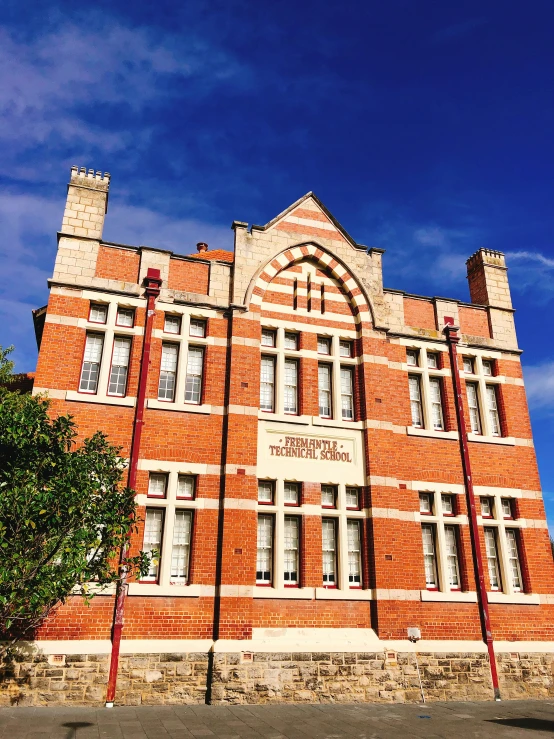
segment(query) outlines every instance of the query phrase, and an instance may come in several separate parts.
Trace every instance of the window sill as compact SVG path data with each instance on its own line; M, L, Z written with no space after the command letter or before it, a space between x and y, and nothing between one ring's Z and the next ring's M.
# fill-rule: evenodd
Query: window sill
M478 434L468 433L468 441L475 442L494 444L502 445L515 446L515 437L501 437L483 436Z
M428 429L412 427L407 425L406 430L407 435L414 436L427 437L445 440L458 440L458 431L439 431Z
M421 590L420 593L422 602L462 602L477 603L477 593L473 591L464 592L458 591L452 591L446 592L425 590Z
M203 593L204 586L198 585L165 585L133 582L129 583L128 596L136 596L191 597L198 597L202 595L207 595L207 593Z
M162 401L155 399L147 399L147 408L152 409L171 411L194 413L208 415L212 412L212 406L204 404L203 405L180 403L166 401Z
M264 411L258 410L258 419L267 421L280 422L304 425L310 425L310 417L305 415L283 414L273 413L269 411Z
M137 399L133 397L128 397L111 396L88 393L83 393L67 390L64 398L68 401L72 401L120 406L133 407Z
M489 603L496 604L509 604L532 605L540 605L540 594L516 593L511 593L511 594L493 591L487 593Z
M351 421L335 419L328 419L317 416L312 416L312 425L315 426L329 427L345 429L363 429L363 421Z
M314 599L314 588L285 587L281 588L276 588L264 586L255 586L253 592L253 598L280 599Z
M350 588L344 590L336 588L327 588L319 587L315 589L315 596L317 600L337 600L362 601L373 600L373 589Z

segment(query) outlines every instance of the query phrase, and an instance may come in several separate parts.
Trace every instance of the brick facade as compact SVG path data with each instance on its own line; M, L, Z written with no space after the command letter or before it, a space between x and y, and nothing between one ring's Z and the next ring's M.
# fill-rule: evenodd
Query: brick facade
M101 428L129 456L136 408L146 306L142 281L148 268L160 269L162 284L156 307L136 489L143 523L132 547L137 551L152 534L148 516L162 515L161 557L146 582L131 583L125 607L124 644L118 700L122 702L180 702L217 701L417 699L413 670L407 627L418 627L422 633L421 656L431 696L459 698L488 694L490 677L485 665L449 355L443 330L446 316L461 327L460 364L461 381L476 389L477 411L464 401L493 633L511 695L520 691L521 660L508 654L525 652L537 674L547 670L550 682L532 695L551 695L550 661L540 657L554 640L554 569L534 450L503 255L481 249L467 262L473 303L409 295L382 287L382 250L358 246L311 192L263 227L234 221L235 251L204 251L187 257L153 249L102 243L103 210L110 179L73 170L34 382L34 392L49 392L54 413L72 413L83 437ZM92 654L108 653L114 595L97 596L89 608L76 599L62 608L37 632L39 654L82 655L58 677L66 687L51 687L56 677L32 667L26 673L49 702L64 694L67 701L101 701L100 692L78 673ZM113 343L119 338L131 341L124 393L109 395ZM89 334L103 341L97 386L83 393L81 374ZM191 522L186 565L180 559L176 512L184 512ZM165 480L165 498L149 496L149 486L156 475ZM264 561L258 521L267 520L270 540ZM425 558L422 537L426 526L432 532L434 551ZM258 481L271 485L273 499L259 502ZM118 325L117 309L134 311L132 325ZM105 306L105 323L91 322L91 306ZM193 479L194 496L178 498L181 483ZM400 657L389 671L384 656L393 644ZM321 633L342 660L322 654ZM82 204L90 218L78 225L74 210ZM323 506L325 491L334 490L335 504ZM159 389L166 382L175 383L172 398ZM298 531L298 545L290 544L290 531ZM243 666L244 656L252 653L253 665ZM421 495L433 502L426 513Z

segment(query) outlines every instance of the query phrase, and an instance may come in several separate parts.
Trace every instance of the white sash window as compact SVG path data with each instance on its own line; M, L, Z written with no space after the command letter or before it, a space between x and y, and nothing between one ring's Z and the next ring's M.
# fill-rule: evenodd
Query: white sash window
M87 334L79 387L79 391L93 394L97 392L99 374L103 348L104 338L104 334Z
M115 337L114 343L108 390L108 395L125 396L126 391L131 345L131 339L124 337Z
M187 361L187 371L185 381L185 403L201 404L203 368L204 351L203 347L189 346Z
M176 376L178 357L178 346L175 344L163 344L158 391L158 400L174 401L175 396L175 390Z
M261 361L260 396L260 409L266 411L274 412L275 384L275 361L274 357L262 356Z

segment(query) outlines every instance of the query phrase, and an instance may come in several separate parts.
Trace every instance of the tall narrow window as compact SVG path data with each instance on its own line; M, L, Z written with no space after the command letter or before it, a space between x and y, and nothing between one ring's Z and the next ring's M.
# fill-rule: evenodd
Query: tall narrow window
M361 545L360 522L353 520L347 520L347 527L348 555L349 583L350 587L361 587L361 571L362 567L361 558Z
M501 588L500 570L497 549L496 536L496 532L494 528L485 528L484 532L488 570L491 590L500 590Z
M260 409L266 411L274 411L274 397L275 375L275 361L274 357L266 356L262 356L261 361L260 394Z
M457 543L456 528L453 526L445 526L446 556L447 571L448 571L449 586L451 590L460 590L460 585L459 564L458 560Z
M493 436L500 436L501 434L497 400L497 391L495 385L487 385L486 388L487 408L489 420L490 431Z
M322 283L320 287L320 309L322 314L326 313L325 312L325 293L324 284Z
M466 383L467 395L470 418L470 423L471 429L474 434L481 434L481 423L477 383Z
M284 413L296 414L298 411L298 394L297 390L298 380L298 365L296 360L292 359L285 359L284 366Z
M258 515L257 538L257 553L256 576L256 583L264 585L271 585L272 573L273 547L273 519L271 515Z
M125 396L126 390L131 344L131 338L115 337L112 358L108 391L108 395Z
M298 280L294 278L293 297L293 310L297 310L298 308Z
M422 531L424 559L426 582L427 589L434 590L438 588L437 568L435 546L435 533L433 524L422 524Z
M520 563L518 550L517 535L515 530L511 529L506 529L506 536L508 565L508 569L511 581L512 589L516 592L522 591L522 580Z
M164 511L162 509L148 508L146 511L143 546L142 549L147 553L158 552L151 560L149 570L146 577L144 579L150 581L157 581L159 573L161 553L161 549Z
M420 377L416 375L409 375L409 388L412 422L412 426L419 428L423 428L423 420L420 383Z
M319 408L319 416L325 418L331 418L332 414L331 386L331 366L326 364L320 364L318 367L318 386Z
M103 346L104 338L103 334L87 334L79 388L80 392L93 393L97 393L98 382Z
M431 412L433 426L434 430L444 430L443 410L442 403L441 380L438 378L429 378L430 390Z
M182 584L187 584L189 576L189 567L192 524L192 511L178 510L175 513L172 548L171 563L171 579Z
M299 505L300 500L299 491L299 483L285 482L284 485L284 505Z
M162 344L162 352L160 372L158 392L158 400L173 401L175 396L175 387L177 366L178 354L178 346L174 344Z
M348 367L340 367L341 387L341 400L342 418L345 420L353 420L354 416L353 391L353 369Z
M334 519L322 519L322 540L323 562L323 583L324 587L336 587L336 524Z
M187 362L187 371L185 383L185 402L197 404L201 404L203 365L204 349L201 347L189 346Z
M298 517L284 516L284 581L285 585L293 585L297 586L299 582L298 571L299 573L299 521Z

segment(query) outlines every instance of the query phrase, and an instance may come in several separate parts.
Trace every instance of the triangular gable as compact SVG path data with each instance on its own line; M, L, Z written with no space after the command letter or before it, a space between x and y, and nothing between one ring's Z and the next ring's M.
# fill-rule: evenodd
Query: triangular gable
M352 247L365 250L365 247L358 245L355 241L328 210L313 192L309 192L274 218L264 226L252 226L252 230L263 231L274 229L291 233L300 234L307 237L319 237L349 243Z

